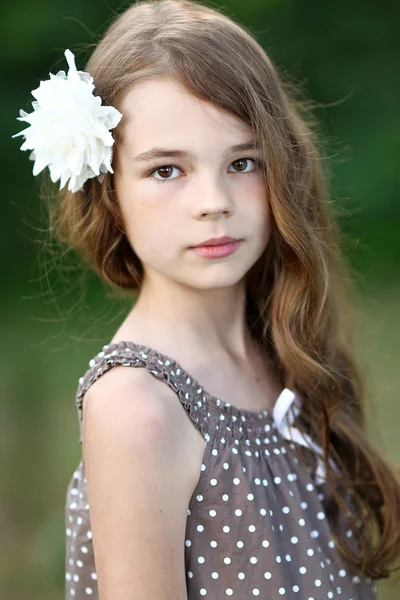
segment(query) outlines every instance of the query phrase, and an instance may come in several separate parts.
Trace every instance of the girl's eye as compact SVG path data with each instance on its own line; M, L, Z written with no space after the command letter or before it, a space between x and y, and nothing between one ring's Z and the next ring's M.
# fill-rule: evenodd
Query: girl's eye
M173 169L181 170L179 168L173 165L165 165L157 168L150 173L150 178L157 183L161 183L170 181L177 178L166 177L158 178L153 176L153 173L162 172L166 175L170 175ZM233 172L245 174L250 174L257 170L261 167L262 161L258 159L245 158L241 158L230 164L233 165L243 165L244 162L248 164L251 160L255 165L255 169L248 171L245 170L247 165L245 164L244 167L239 167L239 170Z

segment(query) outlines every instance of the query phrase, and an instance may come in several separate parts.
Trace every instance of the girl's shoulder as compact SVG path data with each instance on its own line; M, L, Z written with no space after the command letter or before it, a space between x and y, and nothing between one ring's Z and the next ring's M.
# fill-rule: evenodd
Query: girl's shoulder
M79 380L76 395L76 404L80 429L80 443L82 443L82 428L83 404L85 395L94 383L104 374L117 365L144 369L155 378L164 382L176 395L186 411L195 427L201 434L205 440L209 439L210 434L213 429L212 423L215 419L215 411L209 411L204 390L173 358L160 353L156 349L129 341L119 341L106 344L89 362L88 369ZM109 399L112 403L112 394Z

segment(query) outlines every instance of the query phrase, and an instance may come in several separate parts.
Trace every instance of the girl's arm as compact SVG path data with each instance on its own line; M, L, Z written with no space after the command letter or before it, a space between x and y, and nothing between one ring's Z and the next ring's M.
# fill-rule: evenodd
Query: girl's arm
M194 483L184 433L177 430L177 423L181 423L182 409L173 392L147 372L143 369L117 366L101 376L85 394L83 414L83 449L94 551L100 600L187 600L184 557L184 545L187 510Z

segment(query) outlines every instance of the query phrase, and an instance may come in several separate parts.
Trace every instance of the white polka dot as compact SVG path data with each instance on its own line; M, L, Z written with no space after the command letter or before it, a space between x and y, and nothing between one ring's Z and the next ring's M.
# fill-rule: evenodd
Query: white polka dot
M300 518L299 521L298 520L300 526L304 526L305 524L305 520L302 518Z
M223 500L226 501L229 499L229 495L228 494L224 494L222 497Z
M240 483L240 479L238 478L234 478L233 481L234 485L239 485Z
M198 525L197 526L197 531L202 532L204 530L204 526L200 524Z
M237 547L242 548L243 548L244 544L243 541L239 540L237 543Z
M269 573L268 571L264 573L264 577L267 579L271 579L272 575L270 571Z
M299 568L299 572L302 574L305 574L307 571L306 567L302 566Z
M255 557L251 557L250 560L251 563L253 564L257 563L257 558Z
M297 592L295 593L299 592L299 588L300 589L298 585L294 585L292 588L293 592Z
M282 512L286 514L288 514L290 511L289 507L285 506L282 508Z
M321 511L317 513L317 517L320 521L321 520L325 518L325 516L324 512Z
M248 528L249 531L252 532L256 531L256 527L254 525L250 525Z
M252 591L252 594L256 596L257 596L261 593L260 592L258 588L254 588Z
M236 509L235 511L235 515L237 516L241 516L242 514L242 510L240 509Z
M346 570L344 569L340 569L339 572L339 576L344 577L346 576Z
M285 594L285 588L281 587L280 589L279 587L279 594L281 595Z
M270 544L268 540L263 540L262 542L262 546L265 547L269 547Z
M251 493L250 492L247 496L247 499L251 501L254 500L254 495Z
M229 533L230 529L230 527L226 525L223 527L223 531L226 533Z
M91 572L91 577L93 580L97 580L97 575L94 571L92 574Z
M86 587L85 590L86 594L90 595L94 592L93 591L90 587Z
M217 485L217 479L214 478L210 480L210 484L213 486Z
M320 587L322 583L320 579L316 579L315 581L315 585L318 587Z
M281 482L281 478L279 476L275 476L277 477L274 477L274 483L276 484L280 484Z
M220 575L216 572L214 572L213 571L212 576L213 579L217 579L219 576Z
M245 574L243 572L239 572L241 573L238 573L238 578L242 580L245 578Z
M226 589L226 593L227 595L231 595L233 594L233 590L231 588L227 588L229 589Z
M216 512L214 509L212 509L209 511L209 515L212 517L215 517L217 513Z
M231 562L231 558L227 557L224 558L224 563L226 564L230 564Z
M298 542L298 538L296 536L292 536L290 541L291 541L292 544L296 544Z
M311 549L307 549L307 555L309 556L313 556L314 554L314 550L310 548Z
M200 594L204 596L204 595L208 594L207 593L206 589L202 588L200 590Z
M306 488L308 491L312 491L314 489L314 485L312 483L308 483L306 487Z
M352 538L353 534L352 530L347 530L346 533L346 537L350 538L351 536Z
M205 562L205 558L203 556L199 556L198 559L197 559L200 564L203 564Z

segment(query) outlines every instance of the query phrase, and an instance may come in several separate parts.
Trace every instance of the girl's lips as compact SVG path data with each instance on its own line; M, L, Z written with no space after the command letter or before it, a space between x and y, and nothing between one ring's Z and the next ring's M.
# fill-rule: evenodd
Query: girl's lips
M190 248L196 254L205 258L220 258L228 256L236 251L240 247L241 240L237 240L235 241L222 244L214 245L198 246Z
M238 239L230 236L221 236L220 238L216 238L214 237L197 244L197 246L211 246L220 245L224 244L238 241Z

